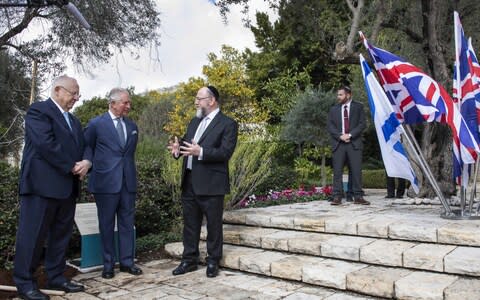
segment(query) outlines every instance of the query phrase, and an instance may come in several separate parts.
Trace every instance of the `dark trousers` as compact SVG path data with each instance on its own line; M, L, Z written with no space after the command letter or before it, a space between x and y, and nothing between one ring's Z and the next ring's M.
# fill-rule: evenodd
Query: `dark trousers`
M183 218L183 243L184 249L182 259L189 262L198 262L199 254L199 244L203 215L206 215L207 225L207 262L218 263L222 257L223 253L223 213L224 195L206 196L195 195L192 186L192 181L191 174L188 170L185 175L185 179L182 194Z
M136 193L129 193L123 184L121 193L111 194L95 194L94 196L96 201L100 232L103 250L103 259L104 269L109 271L114 269L115 261L115 241L114 237L115 219L117 217L119 260L121 266L132 266L134 263L134 252L135 236L134 232L135 204Z
M44 262L48 283L52 285L60 285L67 281L63 274L66 266L65 255L72 232L75 212L75 198L61 199L56 199L46 198L36 195L20 195L20 210L19 223L16 238L16 248L13 278L19 292L26 292L38 288L33 275L40 262L42 251L46 239L47 245Z
M347 165L351 174L349 177L349 181L351 181L352 185L352 192L354 197L363 197L362 186L362 177L361 173L362 155L362 150L358 149L354 149L353 145L350 143L340 143L333 153L332 156L332 161L334 177L333 182L333 197L342 197L344 193L343 188L343 178L342 180L344 166Z
M405 192L406 184L406 180L402 178L397 178L387 176L387 196L390 197L403 197ZM398 184L397 185L396 194L395 191L395 179L397 179Z

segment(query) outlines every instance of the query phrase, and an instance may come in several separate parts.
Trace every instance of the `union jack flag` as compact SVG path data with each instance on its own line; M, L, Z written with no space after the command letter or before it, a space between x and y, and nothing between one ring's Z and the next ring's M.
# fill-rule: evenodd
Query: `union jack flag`
M396 113L397 118L402 122L408 124L412 124L435 121L448 124L452 131L453 141L454 165L461 166L465 163L471 164L475 162L479 149L478 144L461 115L459 109L450 96L442 86L419 68L407 62L403 59L383 49L377 48L368 43L367 39L360 33L365 46L369 53L382 85ZM461 174L461 169L454 169L454 177L458 179Z
M472 53L475 53L469 49L469 44L465 36L458 12L454 12L455 49L455 63L453 83L453 93L454 99L460 109L462 115L470 130L476 139L477 143L479 142L478 127L479 118L477 116L480 111L480 88L475 75L474 70ZM459 168L462 170L463 178L456 180L462 182L465 187L468 183L469 175L469 167L465 165L463 166L454 166L454 168Z

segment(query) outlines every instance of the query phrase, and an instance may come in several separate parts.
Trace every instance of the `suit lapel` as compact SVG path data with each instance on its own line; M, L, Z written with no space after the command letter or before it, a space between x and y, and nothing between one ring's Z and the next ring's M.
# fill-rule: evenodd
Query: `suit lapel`
M111 135L113 140L115 140L119 147L122 147L120 143L120 139L117 132L115 127L114 122L111 117L109 113L107 111L102 117L102 122L106 128L107 128Z
M217 114L211 122L210 120L210 123L200 138L198 142L199 143L211 132L220 121L221 117L221 112L218 112Z
M69 133L77 144L79 143L75 134L77 128L76 127L75 123L69 112L70 123L72 127L70 128L65 118L62 114L59 109L53 101L55 101L53 99L49 98L47 102L50 108L53 112L54 116L59 123L62 124L66 131L70 132Z

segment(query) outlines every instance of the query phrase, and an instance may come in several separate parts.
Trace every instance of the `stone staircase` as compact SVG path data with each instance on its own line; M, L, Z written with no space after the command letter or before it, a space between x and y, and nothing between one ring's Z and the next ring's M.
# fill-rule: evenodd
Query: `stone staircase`
M347 204L334 208L325 201L321 201L254 209L246 209L224 212L224 256L220 265L227 268L326 287L376 297L402 299L480 299L480 220L447 220L439 218L441 207L434 205L415 206L405 205L393 205L380 196L367 192L367 199L373 203L370 207ZM180 243L166 245L166 251L175 257L180 257L183 249ZM206 254L205 243L201 242L202 258ZM202 230L202 239L206 239L206 232Z

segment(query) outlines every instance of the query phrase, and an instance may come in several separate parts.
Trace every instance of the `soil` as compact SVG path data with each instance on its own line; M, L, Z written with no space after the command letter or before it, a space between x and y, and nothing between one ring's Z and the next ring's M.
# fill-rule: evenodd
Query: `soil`
M136 254L139 263L160 259L171 258L165 251L163 247L160 249L144 252ZM14 286L12 274L13 274L13 270L0 270L0 285ZM46 285L46 280L47 278L42 265L36 272L35 277L40 288L44 288ZM80 274L78 270L67 265L67 268L64 274L69 280L78 274ZM16 292L10 292L0 291L0 299L11 299L16 297Z

